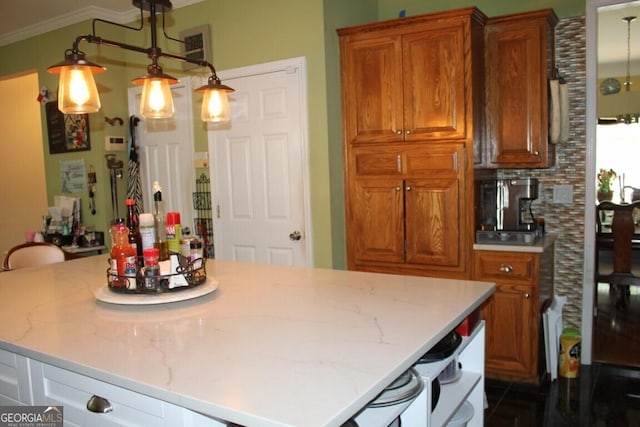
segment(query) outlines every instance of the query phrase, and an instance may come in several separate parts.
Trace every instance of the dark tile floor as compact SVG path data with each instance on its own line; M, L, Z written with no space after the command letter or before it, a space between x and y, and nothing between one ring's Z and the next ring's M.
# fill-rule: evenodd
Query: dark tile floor
M623 368L602 364L582 365L579 378L573 379L559 378L552 382L547 380L538 386L498 381L487 379L485 388L487 395L488 407L485 411L485 425L490 427L559 426L585 426L640 427L640 370Z

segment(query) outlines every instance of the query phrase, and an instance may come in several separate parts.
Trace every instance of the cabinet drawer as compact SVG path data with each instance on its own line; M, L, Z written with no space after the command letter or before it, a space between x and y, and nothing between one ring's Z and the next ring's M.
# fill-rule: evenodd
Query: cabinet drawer
M445 144L439 145L431 144L427 146L425 143L419 145L414 145L405 149L405 157L403 160L403 169L407 175L416 176L426 175L430 177L456 177L461 174L461 170L464 164L464 149L462 145L458 144Z
M31 367L34 378L34 397L36 404L45 405L60 405L64 406L65 425L72 426L115 426L134 425L165 426L165 410L163 402L134 392L56 367L31 360ZM98 413L90 412L86 407L87 403L93 394L108 400L114 410L107 413Z
M396 149L390 149L386 147L379 147L375 148L354 149L351 155L351 165L352 171L357 176L394 175L401 175L402 171L402 160L401 151Z
M511 283L533 284L537 281L538 259L537 255L529 253L491 252L476 251L474 256L475 260L475 274L474 276L476 280L498 281L507 281Z

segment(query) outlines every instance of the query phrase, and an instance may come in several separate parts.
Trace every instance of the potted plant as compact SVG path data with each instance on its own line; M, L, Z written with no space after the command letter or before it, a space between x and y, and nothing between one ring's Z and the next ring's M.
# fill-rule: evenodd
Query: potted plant
M597 192L597 198L599 202L606 201L611 201L613 195L612 184L612 180L617 177L617 173L612 169L608 170L601 168L597 176L598 183Z

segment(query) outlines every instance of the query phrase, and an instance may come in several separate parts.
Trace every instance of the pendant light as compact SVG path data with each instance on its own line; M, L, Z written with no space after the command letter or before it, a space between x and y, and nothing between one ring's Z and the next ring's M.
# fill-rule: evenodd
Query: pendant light
M623 123L625 124L638 123L640 116L640 92L632 91L631 70L631 23L636 20L636 16L628 16L621 19L627 24L627 44L626 75L625 80L621 86L617 79L610 78L603 81L600 89L603 96L598 99L598 115L600 124L612 124Z
M77 50L67 51L65 55L65 60L48 68L49 73L60 74L58 94L58 109L65 114L75 114L92 113L96 112L100 109L101 105L95 81L92 75L104 72L106 69L85 59L85 54Z
M631 60L631 23L636 20L636 16L630 16L622 18L627 24L627 51L626 78L624 84L624 108L623 113L617 116L618 122L628 124L635 122L637 123L640 115L640 107L639 103L640 99L638 96L633 96L631 89L632 86L630 66Z
M132 0L133 6L140 8L140 27L136 28L100 19L93 19L93 34L77 37L71 49L66 51L64 61L47 68L48 73L60 74L58 97L58 109L65 114L80 114L97 112L101 106L97 89L93 75L104 72L106 68L86 60L84 53L79 50L79 43L83 41L115 47L146 54L152 61L147 70L147 74L132 80L133 85L143 85L140 113L143 117L151 119L169 118L174 115L174 107L170 86L178 83L178 79L164 73L158 62L159 58L165 58L209 68L211 74L206 85L195 90L203 95L202 120L206 122L225 122L230 120L228 94L235 91L231 88L222 84L212 64L206 61L193 59L163 52L157 45L157 13L162 14L162 30L166 38L182 43L183 41L169 37L164 26L165 13L173 8L169 0ZM96 23L100 22L138 31L144 28L144 10L149 12L151 47L145 48L105 39L96 35Z

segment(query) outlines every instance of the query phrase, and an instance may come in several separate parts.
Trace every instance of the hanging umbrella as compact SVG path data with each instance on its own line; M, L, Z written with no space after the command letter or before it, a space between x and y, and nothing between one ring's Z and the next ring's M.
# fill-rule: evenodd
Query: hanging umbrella
M144 210L142 195L142 190L140 177L139 164L136 142L136 128L140 120L140 119L132 115L129 120L130 140L130 147L128 165L127 197L135 201L135 209L136 215L140 215Z

